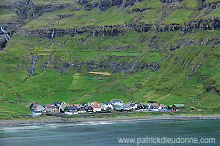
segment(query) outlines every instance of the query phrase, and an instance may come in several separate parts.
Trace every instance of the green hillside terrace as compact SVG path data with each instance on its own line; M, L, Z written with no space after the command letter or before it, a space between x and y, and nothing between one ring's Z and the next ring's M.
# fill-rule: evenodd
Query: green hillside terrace
M67 1L51 0L45 1L41 0L27 1L4 0L0 2L0 25L4 31L0 30L1 47L0 56L0 99L1 115L30 112L25 106L31 102L47 104L56 101L64 101L71 104L76 103L96 101L105 102L115 99L121 99L128 101L146 102L150 100L169 105L173 104L186 103L187 109L191 107L204 111L219 111L220 95L220 26L220 15L219 10L220 0L208 0L204 1L196 0L170 1L163 0L123 1ZM109 75L90 73L92 72L108 73ZM7 34L10 35L10 40L6 39ZM18 8L17 4L25 4Z

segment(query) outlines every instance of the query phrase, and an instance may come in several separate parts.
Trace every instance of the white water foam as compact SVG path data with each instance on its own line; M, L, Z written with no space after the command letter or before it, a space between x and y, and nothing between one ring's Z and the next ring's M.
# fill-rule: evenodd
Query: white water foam
M1 126L0 131L12 131L25 130L32 130L42 128L39 126L20 126L18 127L2 127Z

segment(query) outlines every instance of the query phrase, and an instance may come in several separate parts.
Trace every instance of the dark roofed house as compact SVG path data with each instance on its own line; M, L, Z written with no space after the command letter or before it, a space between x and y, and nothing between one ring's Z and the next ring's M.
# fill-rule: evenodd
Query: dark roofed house
M108 110L112 110L113 108L113 106L111 102L106 102L101 105L101 109L105 111Z
M119 105L119 106L123 105L123 100L111 100L111 102L115 107L115 105Z
M65 104L65 102L61 102L56 101L52 103L52 104L56 106L61 106L59 105Z
M83 113L87 112L86 108L81 106L78 107L78 111L79 113Z
M92 113L93 113L93 108L91 106L87 106L85 107L84 107L87 112Z
M178 111L182 110L186 108L185 105L186 104L174 104L172 107L172 111Z
M157 101L148 101L148 103L157 103Z
M136 108L137 110L137 103L132 103L131 102L130 107L135 110Z
M85 107L89 105L86 103L80 103L79 107L80 106L81 107Z
M66 112L77 112L78 111L78 107L76 106L66 106L64 110Z

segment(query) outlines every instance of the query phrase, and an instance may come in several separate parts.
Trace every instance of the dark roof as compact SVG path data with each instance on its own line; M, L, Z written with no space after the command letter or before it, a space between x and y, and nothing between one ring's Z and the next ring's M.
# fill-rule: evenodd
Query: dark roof
M54 108L58 109L59 108L55 106L51 106L46 108L54 109Z
M85 108L86 110L93 109L91 106L86 106Z
M112 104L112 102L105 102L104 104L109 105L107 104Z
M111 102L113 103L118 102L122 103L124 101L120 100L112 100Z
M148 103L157 103L157 101L148 101Z
M71 110L78 110L78 107L76 106L66 106L66 109Z
M86 103L80 103L81 106L86 106L88 104Z
M51 104L57 105L55 104L62 104L64 102L58 102L56 101Z

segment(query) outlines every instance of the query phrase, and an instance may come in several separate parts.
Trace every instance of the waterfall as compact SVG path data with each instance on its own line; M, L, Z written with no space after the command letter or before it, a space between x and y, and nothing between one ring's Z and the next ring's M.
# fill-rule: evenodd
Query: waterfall
M6 30L3 29L3 26L0 27L0 28L2 32L6 35L6 39L7 41L11 38Z
M73 33L73 37L77 35L77 29L75 28Z
M54 28L51 35L51 38L54 38L55 32Z
M34 71L37 60L37 55L33 55L32 58L32 60L30 64L30 68L28 70L30 74L30 78L31 77L34 75Z

